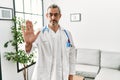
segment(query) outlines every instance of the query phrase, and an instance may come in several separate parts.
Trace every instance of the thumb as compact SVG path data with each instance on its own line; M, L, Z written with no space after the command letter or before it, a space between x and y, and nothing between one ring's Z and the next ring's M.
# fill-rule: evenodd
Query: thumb
M36 36L36 39L40 33L40 31L38 31L35 36Z
M23 25L21 25L21 29L23 33L25 33L25 29Z

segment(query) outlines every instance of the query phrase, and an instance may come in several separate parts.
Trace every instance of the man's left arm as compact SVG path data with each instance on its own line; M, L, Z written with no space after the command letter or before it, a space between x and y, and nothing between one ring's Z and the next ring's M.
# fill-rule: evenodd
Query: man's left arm
M71 44L69 56L69 72L70 70L69 75L69 79L67 80L73 80L73 75L75 75L75 67L76 59L75 61L76 53L76 52L74 44L72 39L72 35L70 33L70 38Z

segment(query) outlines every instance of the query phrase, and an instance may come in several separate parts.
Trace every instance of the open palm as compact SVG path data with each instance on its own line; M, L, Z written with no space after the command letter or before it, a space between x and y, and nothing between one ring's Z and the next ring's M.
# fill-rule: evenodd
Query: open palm
M27 20L26 23L26 30L23 25L22 27L22 29L24 40L25 42L30 44L34 42L39 34L40 32L39 30L36 35L35 33L34 35L33 25L31 21Z

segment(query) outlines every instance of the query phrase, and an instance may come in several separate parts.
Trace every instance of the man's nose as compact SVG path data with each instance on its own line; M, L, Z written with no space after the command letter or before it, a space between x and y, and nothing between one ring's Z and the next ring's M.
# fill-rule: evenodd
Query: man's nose
M55 19L57 17L54 15L52 15L52 19Z

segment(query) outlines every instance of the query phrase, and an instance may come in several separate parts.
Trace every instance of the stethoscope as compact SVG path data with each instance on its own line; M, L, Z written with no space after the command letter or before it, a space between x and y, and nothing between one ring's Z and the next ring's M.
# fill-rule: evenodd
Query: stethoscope
M63 32L64 31L68 39L68 41L66 43L66 47L72 47L72 44L71 44L69 36L66 30L64 28ZM42 31L43 34L46 30L47 31L49 32L49 30L47 26L45 26Z

